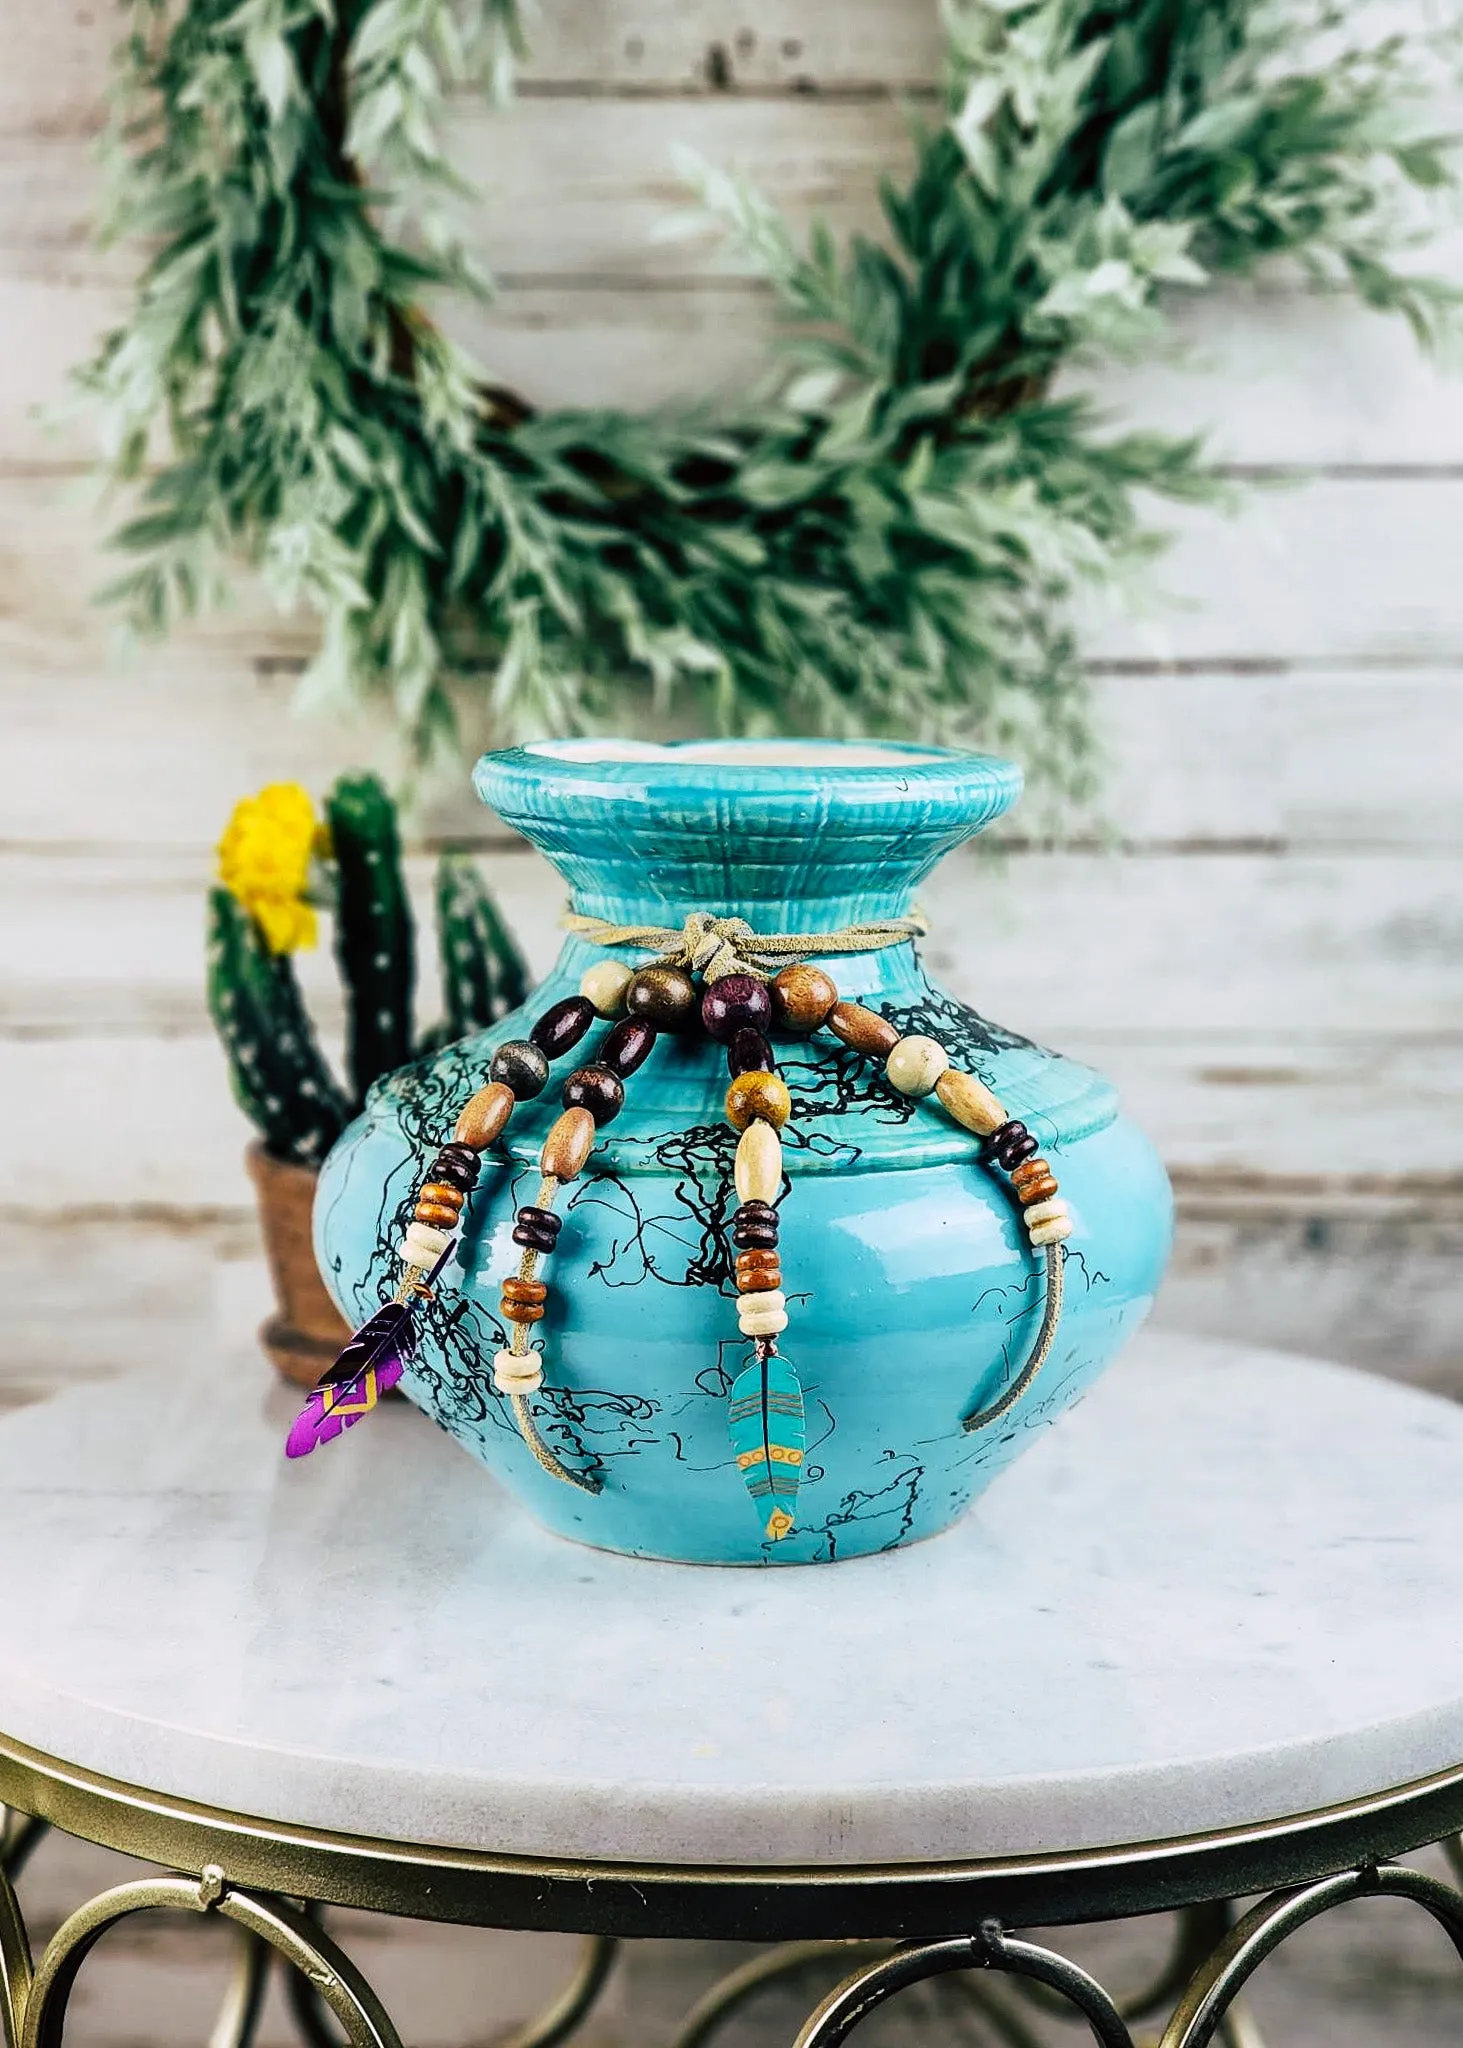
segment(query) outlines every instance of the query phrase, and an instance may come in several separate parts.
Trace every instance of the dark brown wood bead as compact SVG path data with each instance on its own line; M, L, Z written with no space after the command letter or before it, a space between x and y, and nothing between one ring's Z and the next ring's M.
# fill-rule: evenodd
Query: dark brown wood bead
M543 1319L545 1312L543 1306L509 1300L505 1294L500 1306L503 1317L515 1323L530 1324Z
M430 1227L450 1229L455 1228L460 1218L460 1208L419 1198L414 1209L414 1219Z
M541 1305L546 1299L548 1291L545 1282L517 1277L511 1277L502 1284L502 1296L506 1300L529 1305Z
M775 1227L779 1219L779 1211L770 1204L758 1201L749 1201L740 1205L734 1214L733 1224L770 1224Z
M728 1044L727 1057L729 1073L734 1080L747 1072L773 1071L773 1056L771 1047L763 1032L753 1026L744 1026L734 1032Z
M566 1109L583 1108L589 1112L598 1127L613 1120L624 1106L624 1086L618 1075L602 1064L590 1064L575 1071L564 1083L562 1100Z
M464 1144L450 1143L440 1150L431 1170L431 1179L447 1181L462 1188L465 1193L475 1186L481 1171L481 1161L476 1151Z
M513 1241L523 1247L543 1253L554 1251L563 1220L550 1211L531 1205L526 1205L519 1210L516 1224L512 1234Z
M733 973L707 985L701 1000L701 1017L704 1028L715 1039L726 1041L737 1031L746 1027L761 1029L771 1020L772 1000L767 984L752 974Z
M609 1032L599 1048L598 1062L622 1078L632 1075L644 1062L653 1048L658 1035L656 1027L643 1017L631 1017L622 1020Z
M828 1020L839 999L837 988L829 975L809 963L798 963L781 969L771 984L773 1023L786 1032L807 1033L820 1029Z
M528 1040L514 1040L499 1046L492 1055L489 1071L491 1079L510 1088L519 1100L529 1100L541 1093L547 1082L549 1070L548 1061L540 1048Z
M894 1025L863 1006L840 1000L835 1004L826 1021L828 1027L842 1042L863 1053L884 1058L899 1040L900 1034Z
M697 989L690 976L681 969L664 965L647 965L636 970L625 990L625 1009L629 1016L643 1018L658 1030L685 1031L697 1022L699 1004Z
M1006 1144L997 1153L998 1162L1008 1173L1021 1163L1036 1153L1038 1149L1037 1141L1029 1133L1020 1139Z
M732 1237L734 1245L739 1249L775 1249L780 1239L777 1224L752 1223L733 1226Z
M538 1019L530 1030L529 1039L552 1063L575 1046L588 1030L597 1017L594 1005L582 995L573 995L555 1004Z

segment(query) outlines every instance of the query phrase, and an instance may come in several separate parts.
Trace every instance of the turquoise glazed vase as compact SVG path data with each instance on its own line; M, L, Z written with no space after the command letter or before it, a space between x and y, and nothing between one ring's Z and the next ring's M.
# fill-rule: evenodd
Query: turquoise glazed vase
M822 961L844 995L945 1044L955 1064L980 1076L1041 1143L1073 1211L1062 1319L1052 1355L1018 1404L986 1431L962 1433L961 1418L990 1404L1018 1372L1040 1316L1042 1281L1006 1180L935 1104L898 1097L871 1062L829 1036L774 1042L795 1106L786 1130L781 1252L790 1323L780 1343L805 1389L808 1445L794 1533L766 1542L728 1439L728 1386L753 1353L738 1331L728 1222L735 1204L724 1050L703 1036L660 1039L578 1179L560 1197L563 1231L545 1268L544 1385L532 1400L540 1430L564 1465L600 1480L594 1496L553 1478L536 1463L492 1379L501 1281L516 1269L514 1210L537 1190L537 1156L566 1075L598 1042L593 1032L486 1156L455 1261L427 1311L405 1391L554 1532L641 1557L727 1564L831 1563L938 1533L1095 1379L1148 1310L1168 1252L1171 1204L1164 1170L1100 1076L986 1020L932 984L907 944ZM487 755L475 774L481 798L542 851L566 881L575 910L611 921L679 927L693 910L743 916L758 933L822 932L908 912L935 863L1013 804L1020 771L992 757L910 747L800 742L637 743L576 740ZM324 1167L316 1209L317 1256L343 1314L358 1323L395 1288L398 1244L422 1169L487 1071L492 1051L567 994L604 951L573 936L523 1012L381 1082Z

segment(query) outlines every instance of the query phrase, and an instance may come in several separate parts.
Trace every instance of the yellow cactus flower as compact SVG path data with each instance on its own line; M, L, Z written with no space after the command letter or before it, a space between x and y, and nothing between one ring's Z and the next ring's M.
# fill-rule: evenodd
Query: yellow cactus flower
M275 783L236 804L218 847L219 879L258 923L271 953L284 954L314 946L317 941L317 916L305 896L312 854L322 849L324 835L308 792L298 783Z

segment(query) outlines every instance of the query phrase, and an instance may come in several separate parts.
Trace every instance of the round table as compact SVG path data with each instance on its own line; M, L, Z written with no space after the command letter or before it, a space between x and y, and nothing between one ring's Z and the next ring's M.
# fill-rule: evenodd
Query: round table
M983 1969L1043 1982L1077 2004L1097 2040L1130 2048L1128 2023L1090 1976L1012 1928L1191 1908L1166 2045L1202 2048L1255 1964L1292 1926L1360 1892L1397 1891L1442 1919L1463 1954L1463 1897L1390 1858L1463 1828L1463 1408L1369 1376L1293 1357L1156 1333L1139 1339L1095 1390L992 1486L957 1529L923 1544L829 1567L710 1569L626 1560L544 1534L416 1410L394 1403L327 1453L293 1466L280 1455L291 1399L243 1368L82 1388L0 1422L0 1537L17 1617L0 1644L0 1797L15 1811L177 1872L103 1895L62 1927L32 1973L14 1890L0 1881L0 1956L14 2042L59 2042L68 1988L93 1940L127 1911L182 1903L237 1919L257 1968L272 1948L296 1965L356 2042L395 2045L391 2022L312 1910L317 1901L481 1925L578 1931L594 1938L582 1980L531 2039L562 2039L604 1972L611 1938L642 1935L881 1943L810 2019L800 2041L828 2048L886 1995L934 1971ZM735 1987L680 2038L698 2043L746 1989ZM1276 1892L1234 1925L1224 1901Z

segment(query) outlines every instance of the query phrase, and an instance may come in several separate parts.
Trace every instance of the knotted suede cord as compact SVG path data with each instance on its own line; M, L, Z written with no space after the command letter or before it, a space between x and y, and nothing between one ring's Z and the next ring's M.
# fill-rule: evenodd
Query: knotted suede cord
M929 922L919 911L905 917L857 923L829 933L759 934L744 919L694 911L679 929L654 925L620 925L570 912L561 920L565 929L602 947L632 947L656 950L660 964L682 967L711 983L733 973L750 973L760 978L791 962L818 955L843 955L881 950L927 934Z

